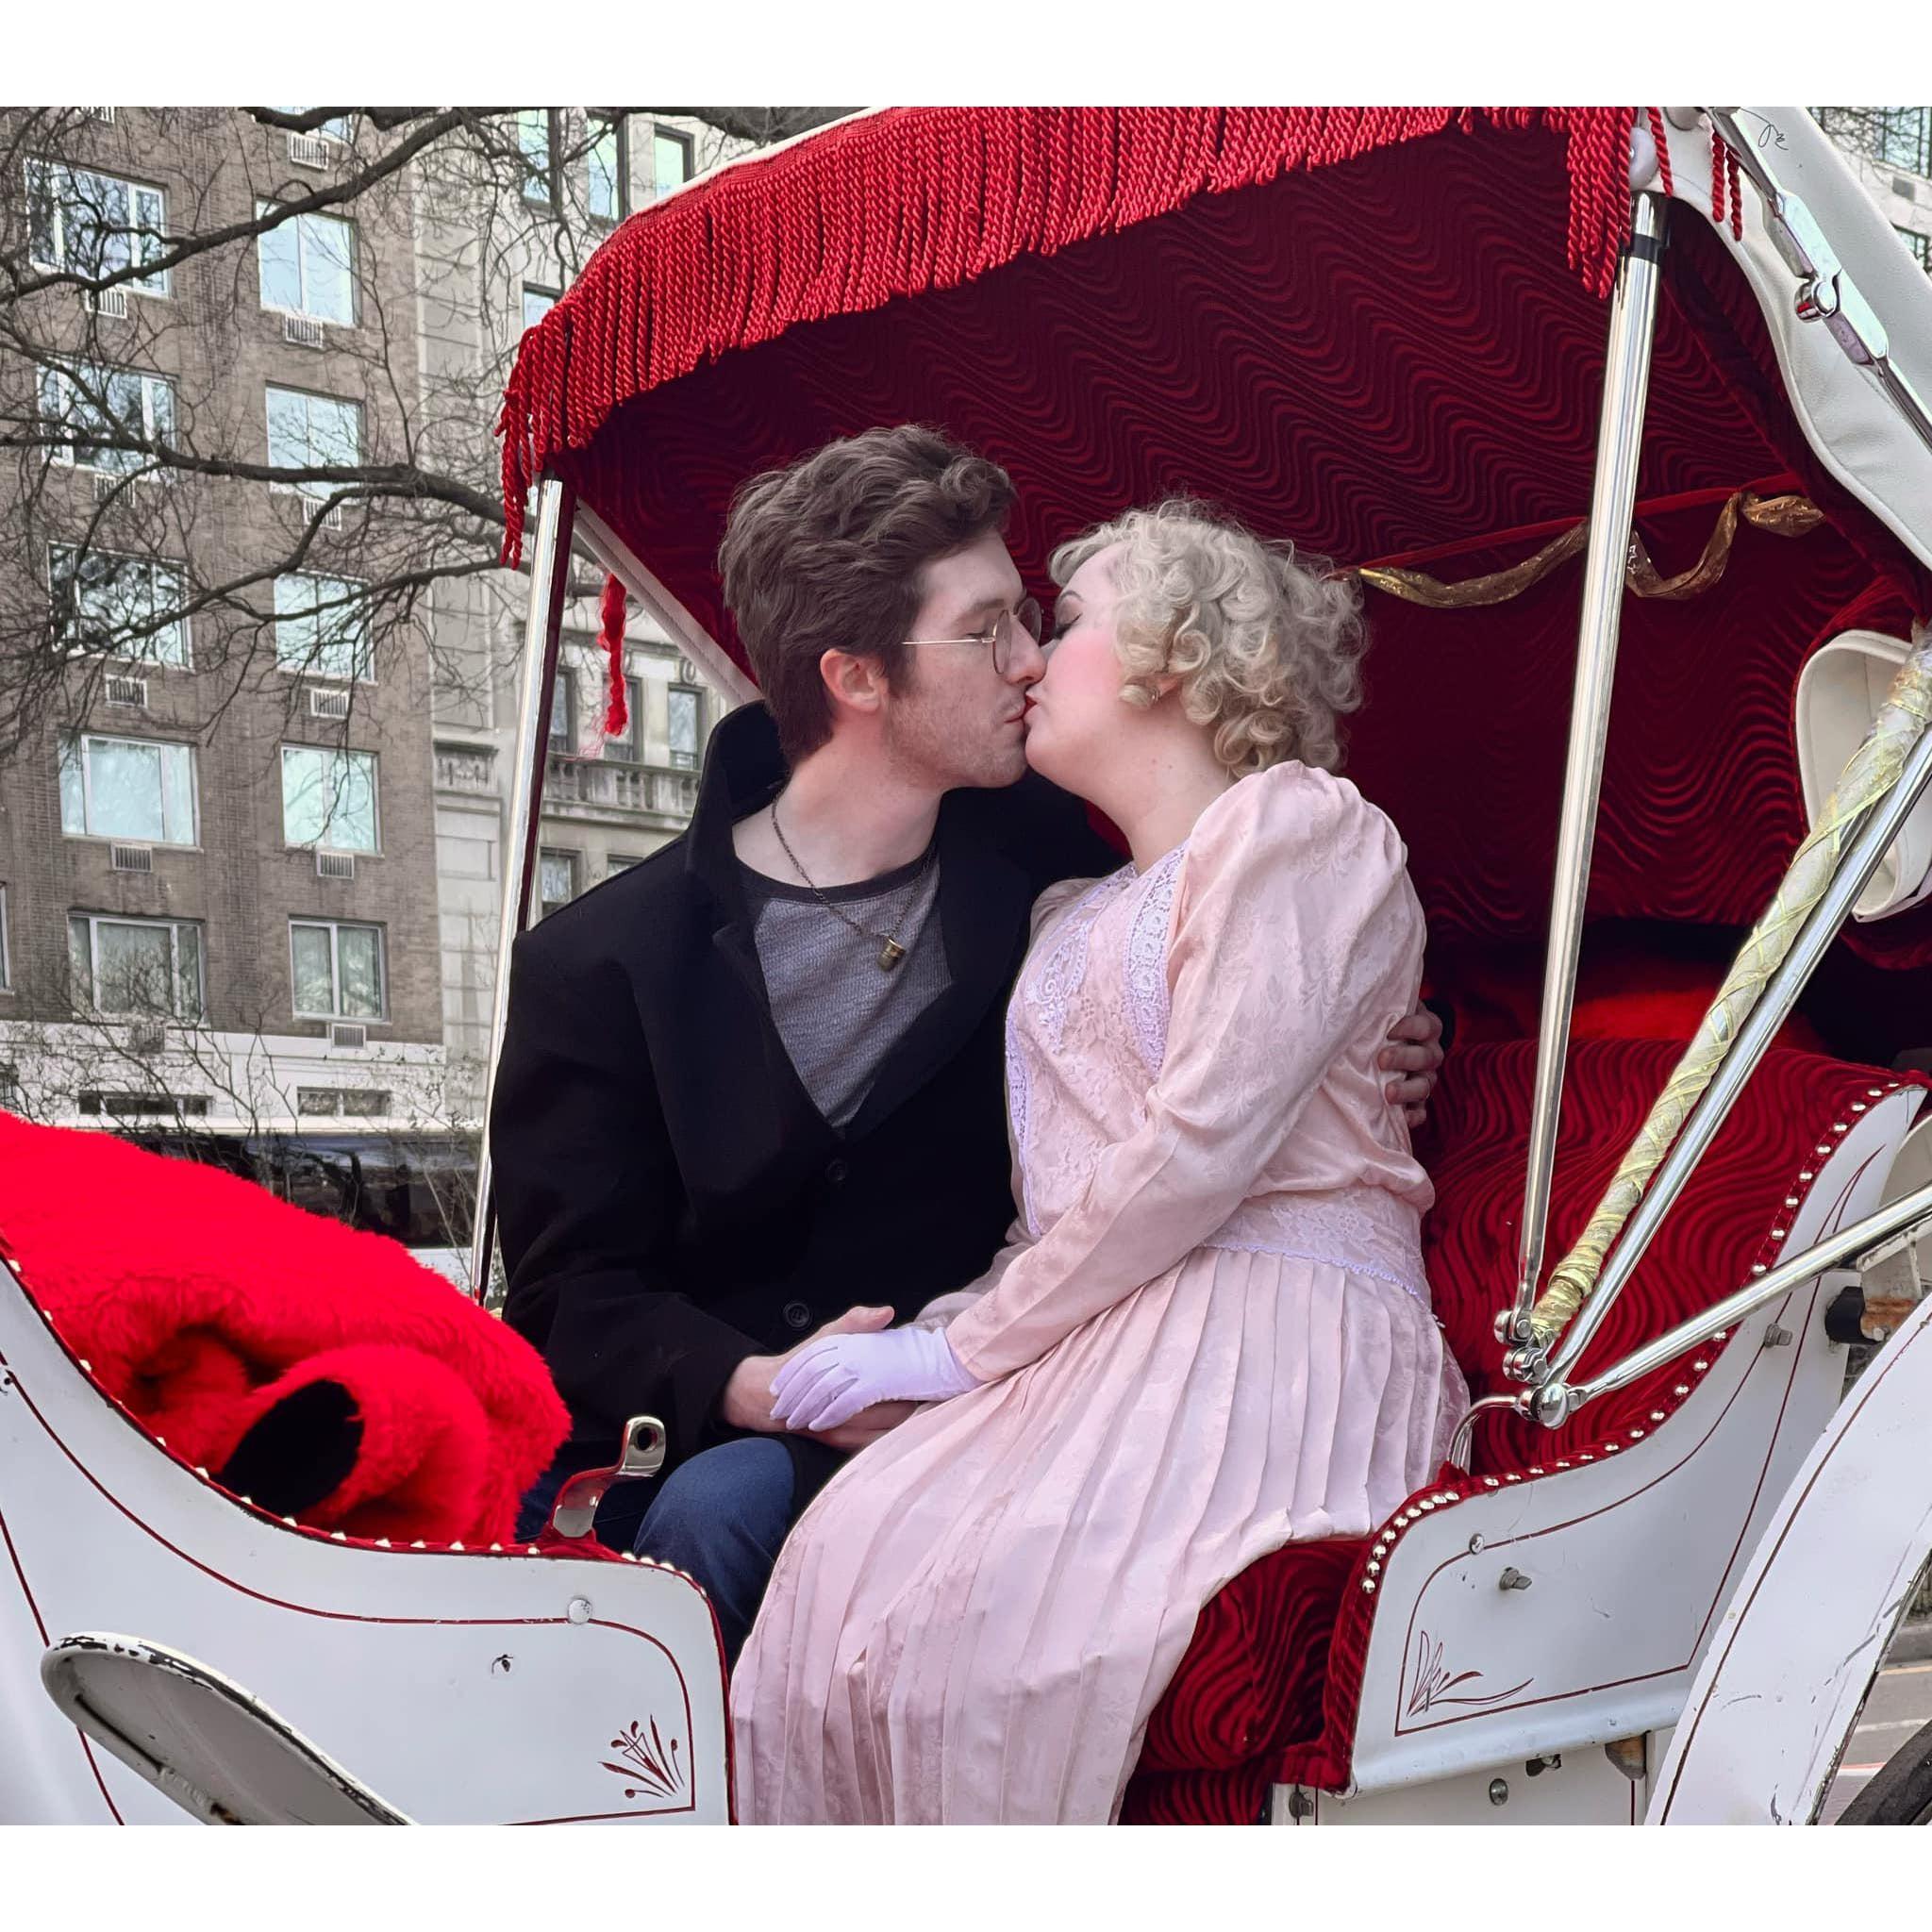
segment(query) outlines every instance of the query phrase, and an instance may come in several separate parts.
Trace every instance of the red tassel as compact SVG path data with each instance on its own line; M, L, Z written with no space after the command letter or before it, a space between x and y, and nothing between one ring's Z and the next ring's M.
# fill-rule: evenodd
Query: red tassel
M609 697L603 728L607 737L621 737L626 732L628 718L627 695L624 666L626 594L625 587L616 575L608 575L601 597L599 641L608 658Z
M1667 197L1674 192L1673 170L1663 116L1657 108L1653 107L1646 109L1649 127L1657 152L1661 184Z

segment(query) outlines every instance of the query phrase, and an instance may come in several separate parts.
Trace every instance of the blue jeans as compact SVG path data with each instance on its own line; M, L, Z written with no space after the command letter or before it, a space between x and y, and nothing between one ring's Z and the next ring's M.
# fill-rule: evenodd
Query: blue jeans
M661 1483L635 1481L617 1486L600 1505L594 1527L601 1541L685 1570L706 1590L719 1620L727 1666L734 1664L750 1630L784 1539L808 1497L795 1500L792 1460L785 1446L771 1437L746 1437L703 1451L674 1470ZM522 1500L516 1533L520 1541L534 1539L575 1465L560 1457Z

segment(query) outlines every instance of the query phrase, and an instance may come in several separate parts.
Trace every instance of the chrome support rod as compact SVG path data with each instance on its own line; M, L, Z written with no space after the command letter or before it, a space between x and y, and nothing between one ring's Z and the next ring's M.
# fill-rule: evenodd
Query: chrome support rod
M1732 108L1707 108L1705 112L1758 192L1764 205L1767 231L1781 258L1799 280L1794 308L1802 321L1822 323L1854 365L1870 368L1887 397L1927 448L1932 451L1932 407L1890 358L1890 337L1885 325L1840 261L1817 218L1803 200L1786 190L1765 154L1738 126Z
M1668 215L1665 197L1645 192L1634 198L1632 241L1621 262L1611 308L1581 608L1578 653L1554 882L1513 1307L1498 1322L1500 1340L1524 1341L1542 1266L1565 1061L1602 777L1660 278L1660 259Z
M538 860L541 809L562 611L568 581L574 500L561 482L546 475L539 484L537 527L525 644L514 772L501 870L503 882L470 1267L471 1295L480 1304L487 1294L493 1237L493 1177L489 1137L490 1110L494 1098L499 1058L507 1022L511 952L514 941L529 923L533 878Z
M1522 1413L1534 1413L1547 1427L1557 1427L1589 1402L1625 1387L1676 1358L1688 1349L1728 1331L1756 1311L1819 1274L1884 1243L1895 1234L1932 1216L1932 1183L1802 1250L1699 1315L1683 1322L1582 1383L1572 1385L1558 1376L1513 1399Z
M1579 1307L1549 1362L1551 1376L1560 1379L1573 1368L1643 1257L1648 1244L1788 1014L1932 777L1932 727L1921 732L1891 791L1872 808L1831 882L1801 927L1788 954L1760 994L1707 1087L1696 1102L1646 1191L1607 1257L1598 1285Z

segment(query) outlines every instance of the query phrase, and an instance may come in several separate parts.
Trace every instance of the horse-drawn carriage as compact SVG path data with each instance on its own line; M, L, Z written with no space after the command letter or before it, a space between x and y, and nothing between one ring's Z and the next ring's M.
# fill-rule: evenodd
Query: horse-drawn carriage
M1216 1596L1147 1730L1126 1819L1320 1824L1812 1818L1932 1541L1926 1443L1932 1144L1916 1125L1932 1041L1932 289L1803 109L881 110L724 168L625 223L522 346L503 418L509 561L536 491L531 614L502 953L530 914L539 793L571 548L591 558L726 692L754 695L723 615L713 558L728 495L741 476L880 421L930 420L1005 464L1019 490L1010 547L1035 576L1055 541L1125 504L1185 490L1339 560L1365 585L1374 651L1349 774L1401 826L1431 929L1431 991L1457 1013L1456 1048L1424 1150L1439 1191L1424 1235L1436 1307L1478 1399L1447 1466L1371 1538L1291 1544ZM723 1820L730 1805L722 1654L702 1593L675 1571L589 1557L587 1489L567 1490L543 1547L485 1550L286 1523L136 1425L43 1318L0 1174L0 1512L16 1589L0 1586L0 1698L18 1746L0 1766L0 1816L47 1818L205 1816ZM592 1489L653 1462L647 1427ZM1847 1347L1885 1341L1846 1399Z

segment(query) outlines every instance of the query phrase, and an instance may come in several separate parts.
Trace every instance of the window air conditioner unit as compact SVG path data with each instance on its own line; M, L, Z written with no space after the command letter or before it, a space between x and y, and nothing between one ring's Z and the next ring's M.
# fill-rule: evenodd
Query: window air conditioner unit
M106 318L125 319L129 312L128 295L125 289L117 287L94 291L83 291L81 298L84 309Z
M110 844L110 868L118 872L139 874L153 874L153 847L145 845L117 843Z
M290 161L295 164L312 168L327 168L331 161L331 149L327 140L317 135L291 131L288 141Z
M166 1044L166 1027L161 1022L141 1022L131 1025L129 1037L129 1051L139 1054L144 1053L153 1054L164 1051Z
M147 701L147 683L144 677L109 674L105 679L105 699L108 705L145 708Z
M323 528L339 531L343 527L342 505L340 501L330 502L324 511L321 521Z
M362 1048L367 1046L367 1027L361 1024L337 1022L329 1025L329 1044L334 1047Z
M116 110L114 107L84 107L79 110L86 118L106 124L111 125L115 122Z
M93 494L96 502L104 502L114 496L123 479L119 475L107 472L95 472L92 481Z
M308 709L311 717L331 720L346 720L351 714L351 694L346 691L311 689L308 693Z
M341 880L353 880L356 875L356 861L353 854L324 851L318 851L316 855L316 870L319 877Z
M284 314L284 340L292 344L316 349L323 349L326 341L323 324L308 317L293 314Z

